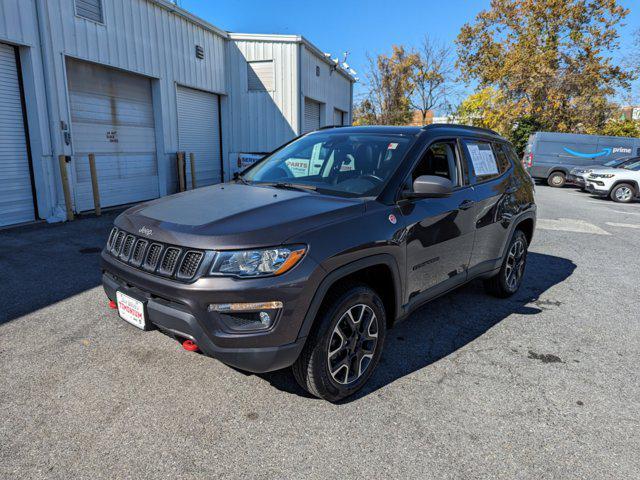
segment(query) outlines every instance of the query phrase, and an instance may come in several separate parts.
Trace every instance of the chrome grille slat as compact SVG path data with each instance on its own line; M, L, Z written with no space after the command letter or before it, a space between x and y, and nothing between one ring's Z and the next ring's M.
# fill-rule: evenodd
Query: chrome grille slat
M172 275L178 262L181 253L181 249L174 247L167 247L158 268L158 272L164 275Z
M197 271L204 256L203 252L190 250L186 252L183 258L177 273L177 277L183 279L190 279L194 277Z
M155 271L163 249L162 245L158 243L152 243L148 249L144 262L143 267L147 270L151 271Z
M197 250L185 250L180 247L151 241L128 233L114 226L109 234L106 251L119 260L135 268L144 270L148 272L184 281L188 281L194 279L200 268L205 257L205 252Z
M149 243L147 240L142 239L138 239L135 244L131 258L130 263L136 267L140 267L145 257L146 249Z
M135 237L132 235L127 235L125 239L121 250L120 257L123 261L128 261L135 241Z

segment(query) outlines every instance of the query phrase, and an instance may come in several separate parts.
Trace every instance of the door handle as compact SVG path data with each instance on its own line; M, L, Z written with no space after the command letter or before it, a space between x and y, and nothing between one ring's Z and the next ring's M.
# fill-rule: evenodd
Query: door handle
M472 200L464 200L458 207L458 209L462 210L466 210L474 206L476 202Z

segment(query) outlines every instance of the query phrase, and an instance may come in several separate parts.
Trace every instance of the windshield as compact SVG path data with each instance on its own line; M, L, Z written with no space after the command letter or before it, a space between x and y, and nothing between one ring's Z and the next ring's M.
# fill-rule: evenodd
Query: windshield
M620 166L620 165L625 163L628 159L624 158L622 159L617 159L611 160L603 164L605 165L602 166L611 167L615 167Z
M640 159L636 159L636 161L632 163L626 164L623 168L628 170L639 171L640 171Z
M241 181L292 188L310 188L322 193L353 197L375 196L380 193L386 183L401 161L413 138L399 135L364 133L354 133L348 134L335 131L309 134L295 141L257 163L241 176Z

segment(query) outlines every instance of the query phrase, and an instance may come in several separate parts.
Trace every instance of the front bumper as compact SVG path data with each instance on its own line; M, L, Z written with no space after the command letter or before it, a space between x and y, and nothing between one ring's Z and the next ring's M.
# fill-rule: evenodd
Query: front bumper
M609 189L602 185L598 185L591 181L587 181L585 186L585 190L589 193L605 197L609 195Z
M190 284L186 284L163 278L138 270L113 258L110 254L103 251L101 259L103 288L109 299L116 301L116 292L120 291L146 302L148 319L156 327L180 338L193 340L203 353L242 370L258 373L286 368L295 362L305 344L305 338L300 338L299 334L307 311L322 276L321 268L308 256L294 269L281 277L273 277L257 279L240 279L217 277L203 277ZM219 313L206 310L211 303L262 302L283 301L283 307L271 328L267 330L244 332L231 331Z
M566 180L568 184L576 185L583 188L587 185L585 180L582 176L574 174L570 174L566 176Z

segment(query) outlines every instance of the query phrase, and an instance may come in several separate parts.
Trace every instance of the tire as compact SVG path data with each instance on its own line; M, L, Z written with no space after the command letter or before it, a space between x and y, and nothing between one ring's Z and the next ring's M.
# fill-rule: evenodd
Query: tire
M561 188L565 186L566 182L566 175L562 172L557 171L552 173L551 173L547 179L547 184L552 187L557 188Z
M331 402L336 402L355 393L366 383L379 361L383 349L386 332L386 314L381 300L375 292L365 285L358 284L350 286L326 298L301 354L292 367L293 374L300 386L315 396ZM351 328L359 326L358 334ZM357 364L362 370L356 369Z
M509 244L506 255L499 272L494 276L484 281L485 288L488 293L499 298L508 298L517 292L520 287L525 272L528 249L528 244L526 236L522 230L516 230Z
M634 199L636 195L636 191L633 185L626 183L622 183L617 185L611 190L610 195L611 200L618 203L630 203Z

